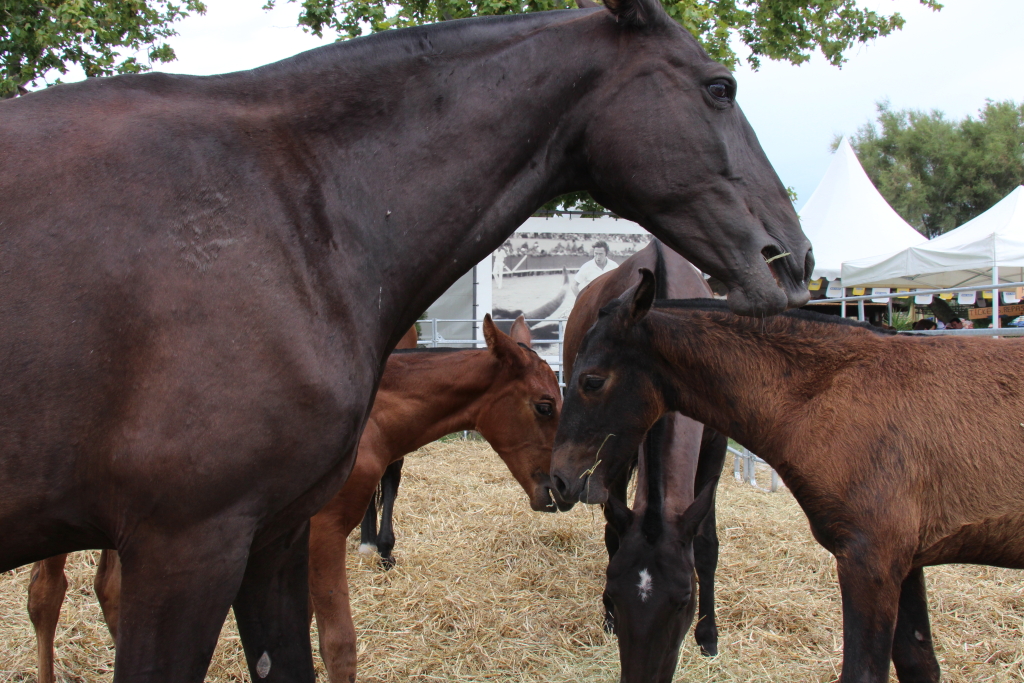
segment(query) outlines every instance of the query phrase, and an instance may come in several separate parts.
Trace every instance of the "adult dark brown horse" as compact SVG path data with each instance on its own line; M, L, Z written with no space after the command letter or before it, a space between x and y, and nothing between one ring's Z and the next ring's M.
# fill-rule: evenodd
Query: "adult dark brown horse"
M331 680L338 683L354 680L356 671L356 637L351 615L346 570L346 544L349 533L356 526L385 468L406 454L452 431L475 428L487 439L526 492L534 510L555 510L546 478L561 401L557 380L549 365L529 349L531 337L522 317L513 324L510 337L504 334L486 316L483 326L488 349L397 351L389 358L359 449L353 472L339 493L312 519L310 539L310 592L319 632L321 652ZM36 564L30 586L29 603L39 647L39 681L52 681L53 635L65 589L63 555ZM95 583L105 617L116 642L120 573L116 551L103 551Z
M356 446L388 354L419 314L466 270L489 254L544 202L561 193L585 189L617 214L635 220L728 285L735 310L764 315L805 301L811 253L789 200L734 100L735 83L654 0L618 0L611 10L588 9L458 21L376 35L325 47L258 69L210 78L151 74L87 80L0 102L0 194L4 199L0 320L0 571L81 548L117 548L124 566L115 681L200 681L228 609L233 605L252 674L268 681L313 679L306 606L308 519L340 489L354 462Z
M940 676L929 625L923 566L958 562L1024 568L1024 431L1019 427L1024 410L1024 345L1017 340L959 339L899 336L838 318L800 311L762 320L737 317L715 301L660 302L652 308L656 288L650 271L644 271L643 282L620 302L613 302L584 340L567 392L551 472L567 498L583 497L596 503L608 496L602 470L615 472L631 455L647 429L667 410L677 410L716 428L758 453L779 473L807 515L815 538L836 557L843 606L844 648L842 679L845 683L887 682L891 658L900 681L938 681Z
M618 639L624 680L670 681L678 660L679 647L693 619L693 604L679 610L678 600L696 595L691 585L694 566L679 561L683 542L693 544L700 589L699 610L695 638L703 654L717 654L717 630L714 605L714 581L718 555L718 542L714 509L714 486L709 493L710 513L698 517L704 520L695 539L683 521L695 495L721 474L728 440L713 430L675 412L665 416L651 431L643 449L657 456L657 476L647 484L638 481L635 514L622 513L607 505L605 540L611 562L604 596L606 626L613 626ZM597 319L600 309L640 281L639 268L647 268L659 274L660 298L711 297L711 291L703 277L691 264L655 240L616 269L597 278L581 292L565 327L565 377L572 376L573 363L585 333ZM626 486L636 458L610 486L610 495L625 508ZM640 600L635 589L636 575L641 569L661 590ZM621 567L643 564L636 572L623 571ZM623 556L615 559L622 546L627 548ZM641 456L639 480L645 469ZM679 587L675 592L663 589L667 586ZM658 493L649 500L651 489ZM667 533L651 533L664 528Z

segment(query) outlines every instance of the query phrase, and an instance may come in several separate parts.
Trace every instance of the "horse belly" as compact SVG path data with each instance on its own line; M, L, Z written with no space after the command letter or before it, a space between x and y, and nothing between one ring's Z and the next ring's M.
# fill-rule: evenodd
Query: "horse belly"
M923 566L952 563L977 564L1024 570L1024 513L1014 513L986 519L980 522L964 525L955 532L932 544L921 552L915 560L915 566Z

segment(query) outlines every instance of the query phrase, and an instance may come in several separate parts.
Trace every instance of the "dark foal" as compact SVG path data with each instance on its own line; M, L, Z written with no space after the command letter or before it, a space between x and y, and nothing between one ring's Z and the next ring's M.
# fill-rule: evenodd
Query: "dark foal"
M649 268L661 276L658 280L661 298L711 297L711 291L701 274L688 262L655 240L616 269L599 277L580 293L566 326L565 339L565 375L571 377L574 359L586 332L597 319L599 309L639 282L639 267ZM645 450L657 448L664 476L669 480L662 503L662 514L673 519L680 517L693 501L695 493L720 475L727 447L727 439L713 430L679 414L667 415L657 429L656 446L646 443ZM633 663L638 658L657 661L654 669L671 679L682 640L692 620L692 611L677 611L661 602L646 604L644 610L634 611L623 605L617 618L612 594L627 595L629 591L610 590L612 578L604 593L606 628L620 635L619 643L643 641L627 632L646 631L648 623L659 622L666 626L661 633L672 633L677 639L637 652L621 652L623 672L637 670ZM697 573L700 585L697 627L694 636L703 654L716 655L718 634L715 617L714 580L718 557L718 541L713 503L694 542ZM607 522L605 540L610 559L614 557L623 540L628 536L631 551L637 554L644 543L654 543L642 551L645 556L659 555L670 558L678 555L677 540L669 535L644 534L639 523L627 528L612 523L611 509L605 508ZM671 575L653 577L660 586L688 584L691 569L675 561L649 563L652 571L663 571ZM610 486L610 495L624 503L632 466ZM647 489L638 485L636 507L645 510Z
M498 330L487 316L483 324L488 348L476 350L402 350L391 355L359 448L356 466L342 490L312 519L310 539L310 601L317 620L321 654L332 683L349 683L356 676L356 637L350 609L346 569L347 537L359 522L387 464L446 434L465 429L477 429L491 444L528 495L534 510L554 510L556 501L550 494L547 472L561 401L556 377L547 363L529 349L531 334L521 318L512 326L511 337ZM116 551L104 551L95 583L104 613L116 641L119 572ZM56 579L32 581L29 602L39 607L33 613L33 623L56 624L64 587ZM38 630L41 681L52 659L53 630ZM51 572L63 556L37 565Z
M323 47L259 69L210 77L152 74L97 78L0 101L0 195L3 199L3 276L0 285L0 571L83 548L117 548L122 562L122 596L114 681L202 681L226 614L233 606L251 675L271 683L314 680L308 625L308 519L338 492L350 472L388 355L419 314L474 264L487 257L542 204L563 193L586 189L607 208L642 225L727 285L735 311L763 315L805 302L813 258L790 201L735 101L736 83L655 0L609 0L609 7L470 19L382 33Z
M641 284L609 306L583 342L567 392L552 465L552 478L566 499L607 500L607 482L626 466L647 429L667 411L676 410L709 424L758 453L779 472L806 514L815 538L836 557L843 607L844 642L843 683L882 683L888 680L890 659L901 683L940 680L929 624L923 567L942 563L972 563L1024 569L1024 428L1024 344L1016 340L900 336L833 317L797 311L761 320L734 316L718 301L654 302L654 275L644 270Z

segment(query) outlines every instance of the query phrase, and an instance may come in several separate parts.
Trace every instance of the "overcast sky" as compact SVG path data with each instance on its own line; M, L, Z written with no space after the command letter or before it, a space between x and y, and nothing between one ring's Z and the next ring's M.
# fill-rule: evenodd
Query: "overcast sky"
M862 0L861 5L887 13L898 10L908 21L902 31L849 51L849 61L839 70L818 57L799 67L765 60L757 73L743 67L737 71L738 99L783 182L798 192L797 209L808 200L830 161L829 144L835 134L849 134L874 117L876 101L888 99L895 108L937 109L954 118L975 114L987 99L1024 101L1024 0L948 0L943 10L934 13L914 0ZM180 35L170 40L179 60L158 69L177 73L212 74L256 67L332 41L316 39L295 26L299 5L283 2L272 12L260 10L261 0L207 0L208 14L189 18L176 25Z

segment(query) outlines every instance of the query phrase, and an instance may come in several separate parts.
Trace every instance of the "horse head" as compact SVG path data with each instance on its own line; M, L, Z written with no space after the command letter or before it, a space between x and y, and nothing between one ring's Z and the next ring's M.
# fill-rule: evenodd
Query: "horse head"
M488 347L501 366L501 371L483 398L476 427L499 455L530 498L532 510L552 512L572 506L563 502L552 487L548 473L562 401L557 379L550 366L532 350L530 332L522 316L518 317L507 335L500 331L488 315L484 317L483 330Z
M567 380L564 404L552 457L551 481L562 500L590 503L607 503L608 487L627 471L647 432L666 411L660 388L655 383L659 376L657 360L642 350L647 345L629 342L637 335L646 333L637 323L648 311L654 300L656 286L653 274L648 269L640 269L642 281L602 309L598 320L584 337L574 363L571 377Z
M599 202L621 216L639 223L705 272L712 274L728 286L731 310L746 315L766 315L804 304L809 298L807 283L815 260L788 195L736 101L737 84L728 69L709 58L694 38L665 12L659 0L606 0L607 9L592 10L598 31L617 46L614 65L606 69L583 104L586 127L577 154L586 160L583 184Z
M696 603L693 540L714 502L716 479L707 484L687 509L681 515L665 515L660 500L649 500L645 510L631 511L623 502L611 497L605 507L605 516L619 537L620 545L608 564L605 593L611 601L615 632L619 645L622 683L671 683L678 659L681 643L693 620Z

